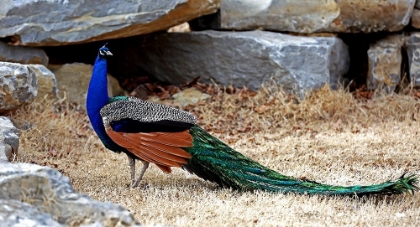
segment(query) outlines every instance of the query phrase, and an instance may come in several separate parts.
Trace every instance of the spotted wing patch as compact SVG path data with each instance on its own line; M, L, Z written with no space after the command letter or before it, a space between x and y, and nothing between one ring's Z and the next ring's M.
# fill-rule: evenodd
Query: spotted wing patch
M108 136L118 145L125 148L138 158L148 162L156 164L161 170L167 173L171 172L171 167L182 167L182 164L186 164L191 155L181 148L193 147L193 139L188 130L177 132L156 132L142 133L144 132L133 133L117 132L110 129L107 132Z

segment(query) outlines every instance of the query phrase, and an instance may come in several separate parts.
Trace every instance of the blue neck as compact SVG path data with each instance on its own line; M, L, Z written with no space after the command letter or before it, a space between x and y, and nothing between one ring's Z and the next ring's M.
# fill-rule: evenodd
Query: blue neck
M88 115L93 127L95 131L98 135L101 140L105 143L110 140L105 131L105 130L100 113L101 108L107 104L109 99L107 85L107 62L105 58L98 56L95 62L90 83L88 88L86 106Z

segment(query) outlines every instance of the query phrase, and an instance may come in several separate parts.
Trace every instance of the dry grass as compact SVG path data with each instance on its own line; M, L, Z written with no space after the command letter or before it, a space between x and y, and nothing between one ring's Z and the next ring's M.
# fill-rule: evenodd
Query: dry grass
M356 198L273 194L262 192L242 193L220 188L176 168L171 175L166 175L153 166L147 171L141 188L129 189L129 169L126 156L107 151L91 129L84 110L63 101L45 100L41 103L35 103L16 112L11 118L21 129L21 143L19 161L48 165L59 170L70 178L76 190L99 200L117 203L129 209L143 225L161 224L175 226L371 226L420 226L420 194ZM401 175L405 172L420 174L420 141L418 137L420 133L420 101L409 95L378 96L370 100L359 101L345 91L331 91L326 88L314 93L304 100L299 101L274 89L266 88L255 94L247 92L234 95L220 94L207 102L189 109L199 116L200 124L239 151L284 174L316 180L325 183L345 185L378 183Z

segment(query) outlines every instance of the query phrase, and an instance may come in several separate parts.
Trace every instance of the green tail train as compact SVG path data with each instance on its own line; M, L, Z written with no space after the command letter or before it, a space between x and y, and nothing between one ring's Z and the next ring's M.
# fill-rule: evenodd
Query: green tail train
M237 190L246 191L262 190L272 192L308 194L347 195L389 194L398 194L411 191L413 194L418 188L416 185L418 179L416 175L404 176L395 181L388 181L380 184L365 186L351 186L347 187L330 185L318 183L314 181L302 180L283 175L264 166L246 157L228 146L221 141L209 134L201 128L197 126L190 127L190 133L194 139L194 147L184 149L190 153L192 157L184 167L184 168L200 177L210 181L215 182L224 187L230 187Z

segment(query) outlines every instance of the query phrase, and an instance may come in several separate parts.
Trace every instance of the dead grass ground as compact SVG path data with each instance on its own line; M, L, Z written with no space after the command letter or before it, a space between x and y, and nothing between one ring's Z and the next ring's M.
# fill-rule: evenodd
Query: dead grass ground
M162 224L173 226L420 226L420 193L394 196L378 196L367 198L357 198L274 194L262 192L241 193L219 188L181 170L175 170L169 176L153 166L146 173L142 187L135 189L129 188L129 168L126 156L107 151L91 129L84 110L63 101L44 100L26 107L10 116L21 129L21 143L18 160L54 167L70 178L76 190L99 200L117 203L127 208L144 225ZM244 92L233 95L219 94L212 99L189 109L199 117L200 125L244 154L282 173L300 178L304 177L325 183L341 185L370 184L397 178L405 172L420 174L420 112L420 101L413 96L408 95L378 96L370 100L357 100L349 93L342 90L334 91L324 88L299 102L276 89L263 89L257 93Z

